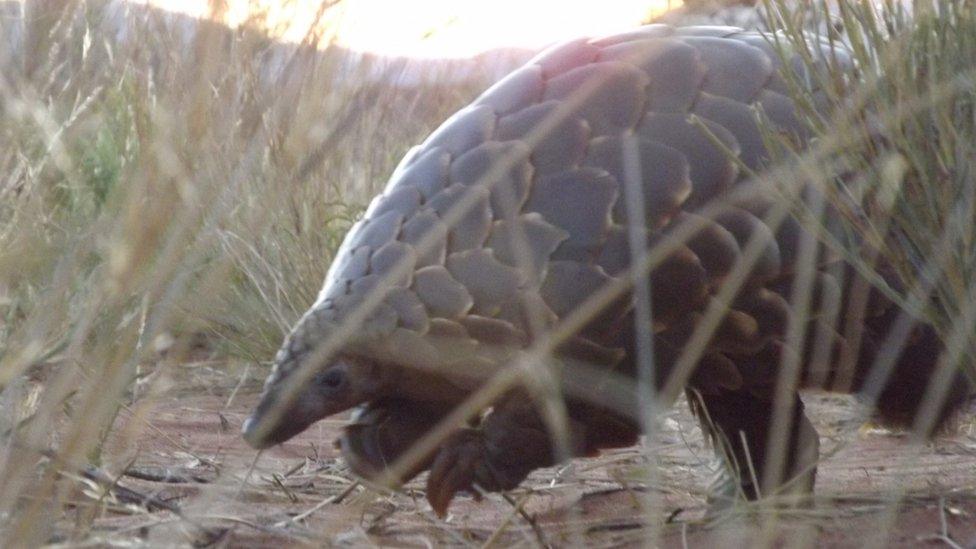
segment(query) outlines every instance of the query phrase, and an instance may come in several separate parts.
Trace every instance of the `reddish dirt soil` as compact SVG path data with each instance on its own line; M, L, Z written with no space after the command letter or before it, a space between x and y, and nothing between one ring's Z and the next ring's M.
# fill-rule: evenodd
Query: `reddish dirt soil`
M714 521L704 519L706 493L717 464L683 402L662 421L661 429L640 449L632 447L536 473L507 499L491 494L479 503L466 496L458 497L445 521L435 517L424 499L422 478L409 484L403 493L384 494L355 485L332 445L344 421L325 420L290 442L257 455L240 440L238 430L260 387L254 380L240 385L221 370L197 367L187 381L168 382L169 388L157 396L141 398L123 412L103 454L103 471L113 476L128 468L118 485L174 505L180 511L148 510L136 503L107 505L99 516L94 534L98 543L246 547L391 545L396 546L566 546L579 543L590 546L737 547L773 546L862 547L976 547L976 406L970 406L957 426L940 440L921 446L908 444L905 436L863 426L857 417L862 411L851 398L828 395L805 396L821 437L823 454L815 500L809 509L777 512L769 506L745 505ZM66 536L67 521L57 529ZM512 504L524 505L520 514Z

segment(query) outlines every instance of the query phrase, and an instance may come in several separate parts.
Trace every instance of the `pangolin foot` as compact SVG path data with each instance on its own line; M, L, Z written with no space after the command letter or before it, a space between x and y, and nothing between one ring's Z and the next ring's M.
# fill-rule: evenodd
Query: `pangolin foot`
M427 498L435 512L439 516L443 517L455 495L460 492L468 492L478 498L481 492L496 492L515 488L524 477L523 473L513 471L511 474L498 464L492 447L479 429L462 429L449 437L444 443L436 456L427 481Z

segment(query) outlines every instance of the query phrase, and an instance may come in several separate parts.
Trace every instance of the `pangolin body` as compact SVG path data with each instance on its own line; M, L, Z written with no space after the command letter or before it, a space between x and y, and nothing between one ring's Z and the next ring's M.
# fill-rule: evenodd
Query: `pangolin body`
M627 291L599 304L555 350L556 359L583 369L564 371L564 377L590 380L601 371L636 378L642 341L650 341L659 388L679 374L678 388L689 388L707 431L725 445L731 472L747 497L761 493L740 465L763 463L774 408L774 388L785 363L797 365L787 388L785 466L770 476L771 487L798 473L804 490L812 487L817 442L795 390L806 384L858 391L884 339L901 312L785 213L775 191L749 192L770 156L760 120L801 144L807 135L780 70L795 70L811 87L818 85L796 57L786 66L764 35L733 28L651 25L628 33L569 42L547 50L485 92L410 151L340 247L317 301L298 323L279 352L260 407L244 429L251 443L261 447L289 438L319 418L359 404L365 406L343 440L343 450L356 471L369 476L389 463L494 372L517 361L610 286L636 279L649 286L647 293ZM516 486L529 471L557 460L547 429L531 401L510 391L472 429L462 429L410 474L432 465L429 498L441 512L455 492L477 484L489 490ZM564 382L572 454L587 455L601 448L631 444L637 436L636 386L608 391L599 382ZM921 323L908 331L906 350L878 401L883 416L909 422L941 347L932 330ZM824 61L852 67L848 53L812 38ZM648 277L634 274L635 258L645 258L671 245ZM794 292L804 268L814 273L802 283L812 289L799 320ZM711 337L695 339L696 329L713 308L722 313ZM691 341L697 346L693 368L681 374L673 369ZM290 404L280 396L289 378L308 371ZM789 323L802 322L806 343L790 344ZM649 298L650 320L636 317L643 309L634 296ZM835 211L810 193L828 221ZM780 182L779 188L802 187L801 182ZM274 406L284 410L266 420Z

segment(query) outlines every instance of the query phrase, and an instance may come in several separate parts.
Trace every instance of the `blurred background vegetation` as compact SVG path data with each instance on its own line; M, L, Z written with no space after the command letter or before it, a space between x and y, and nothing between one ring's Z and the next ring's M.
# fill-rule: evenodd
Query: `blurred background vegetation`
M401 155L484 84L484 77L442 84L417 80L406 86L399 83L400 66L350 60L352 54L314 42L281 45L259 31L260 14L235 30L146 7L109 2L67 2L62 9L38 10L25 31L23 54L4 59L2 99L2 244L0 250L0 284L5 322L0 343L9 377L36 360L96 348L130 330L140 347L162 333L209 333L230 352L267 357L291 324L314 298L339 238L372 195L379 191Z
M10 46L0 50L0 377L3 388L2 431L7 442L0 466L0 512L10 520L2 532L7 539L34 540L48 510L41 502L66 497L55 466L37 471L38 457L54 445L65 462L103 464L100 448L120 408L136 402L143 378L155 371L175 368L192 353L203 353L246 364L267 364L287 330L314 299L341 238L403 154L486 83L478 74L446 84L417 78L402 86L403 67L390 63L379 64L322 43L312 33L301 43L277 43L262 29L260 12L234 29L145 6L98 0L28 3L23 15L6 3L2 34ZM251 370L254 383L267 375L263 367Z

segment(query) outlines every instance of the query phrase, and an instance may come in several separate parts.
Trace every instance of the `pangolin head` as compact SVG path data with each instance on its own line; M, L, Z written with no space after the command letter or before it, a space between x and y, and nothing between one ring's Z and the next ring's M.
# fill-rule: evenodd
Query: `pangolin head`
M317 326L312 314L306 315L285 341L275 358L274 367L266 382L258 405L242 425L242 434L248 444L257 449L267 448L286 441L302 432L318 420L345 411L381 396L388 385L384 368L374 360L342 353L330 354L311 342L316 340L307 328Z

